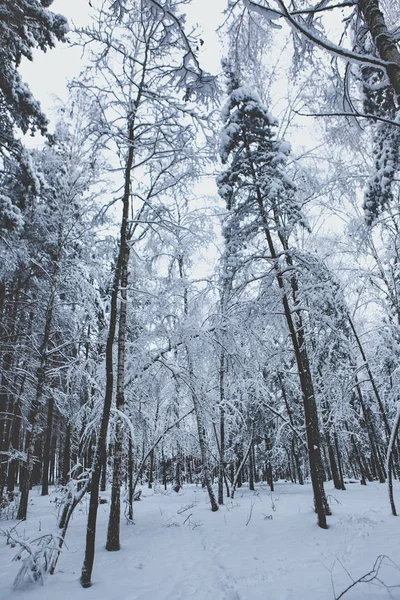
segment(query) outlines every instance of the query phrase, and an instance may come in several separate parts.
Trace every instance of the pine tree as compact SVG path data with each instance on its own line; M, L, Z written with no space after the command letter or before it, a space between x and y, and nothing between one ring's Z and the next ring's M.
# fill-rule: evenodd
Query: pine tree
M330 513L324 492L318 416L311 369L308 355L305 331L305 323L299 307L298 295L299 287L292 253L288 239L296 226L307 226L296 198L295 187L286 175L284 167L291 145L276 138L272 129L278 124L262 104L257 94L247 87L242 85L227 61L224 66L228 81L228 100L222 112L224 126L221 135L221 160L229 166L218 178L219 193L227 205L232 238L238 246L241 254L248 252L247 245L260 243L260 238L264 238L269 252L269 257L280 293L286 322L295 357L303 399L309 458L315 505L319 526L326 529L326 514Z
M24 149L16 134L16 128L24 133L38 131L44 135L47 130L47 120L41 109L39 102L34 98L28 86L22 79L18 71L22 58L33 60L33 50L37 48L44 51L54 47L57 41L66 41L68 26L66 19L61 15L53 13L47 8L52 4L52 0L3 0L0 4L0 37L1 41L0 56L0 154L6 158L14 157L19 164L24 176L30 184L32 180Z

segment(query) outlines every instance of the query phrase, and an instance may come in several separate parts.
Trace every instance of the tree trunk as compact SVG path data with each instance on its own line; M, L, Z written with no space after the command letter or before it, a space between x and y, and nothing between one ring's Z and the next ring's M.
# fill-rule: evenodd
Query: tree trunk
M218 504L222 505L224 501L223 496L224 481L225 461L225 410L224 406L225 396L225 383L226 363L225 352L222 348L220 359L219 382L219 388L220 392L219 399L219 422L220 426L219 447L219 459L218 482Z
M251 434L251 438L249 444L236 472L236 474L232 484L231 493L231 497L233 500L236 489L236 487L240 487L238 484L239 480L241 479L244 466L249 456L253 442L254 436L254 427L253 430Z
M385 483L385 478L380 466L377 454L376 446L374 436L373 427L367 410L364 401L360 386L356 374L356 386L358 398L361 406L365 423L368 436L370 443L372 460L380 483Z
M336 432L334 434L334 438L336 451L339 473L341 488L344 492L346 490L343 473L342 464L339 445L338 438Z
M133 450L133 446L132 437L130 433L129 437L128 448L128 519L133 522L133 492L134 494L133 487L133 473L134 469Z
M148 481L148 488L152 490L154 479L154 449L153 449L150 454L149 470ZM174 490L179 492L180 486L180 466L179 459L178 457L177 464L177 480L179 481L179 485L178 490Z
M376 45L381 59L390 63L386 70L391 83L398 98L400 98L400 55L395 38L389 31L386 25L384 17L380 8L378 0L359 0L359 8L368 27L370 33Z
M61 484L66 485L69 480L69 476L71 465L71 458L70 460L71 452L71 425L69 421L67 423L65 435L65 445L63 451L62 457L61 472Z
M20 485L21 493L17 519L22 520L26 520L33 465L33 460L36 443L39 433L39 423L38 423L42 399L44 394L46 379L46 372L48 364L48 350L53 324L53 315L57 289L59 282L61 267L60 263L63 249L63 230L61 224L58 233L58 243L56 253L53 264L53 271L51 277L49 299L46 307L44 332L39 354L39 364L36 374L36 393L31 405L28 418L29 427L26 432L25 439L26 461L21 471L21 481Z
M329 461L332 478L334 485L335 489L342 490L342 484L341 484L339 472L335 457L334 451L329 430L328 431L328 427L325 432L325 437L328 450Z
M376 384L365 353L359 337L356 330L352 319L348 316L349 323L352 330L362 358L364 363L364 366L367 372L369 380L370 380L379 409L380 414L384 427L387 439L389 442L390 434L390 428L387 416Z
M191 388L191 393L197 427L200 450L202 462L202 472L205 485L207 489L211 506L211 510L214 512L218 510L218 504L215 498L214 491L213 492L211 477L209 471L207 452L207 447L204 428L202 423L201 414L201 407L195 391ZM188 348L186 348L189 369L189 373L191 381L194 381L194 370Z
M197 426L200 450L201 454L202 462L202 471L205 485L208 493L211 506L211 510L214 512L218 510L218 505L216 501L213 489L208 465L207 448L204 429L202 425L201 419L201 415L199 403L196 396L193 391L192 397Z
M107 450L106 446L113 391L114 378L113 349L118 316L118 293L122 269L127 248L127 240L131 187L131 172L134 160L134 151L133 142L134 122L132 117L128 127L128 139L130 144L126 163L123 202L123 212L120 233L120 244L119 253L115 269L111 300L109 329L106 346L106 386L102 417L96 452L92 469L91 490L86 538L85 556L80 579L81 585L85 588L91 586L91 577L94 561L96 528L99 497L99 489L101 469L105 463Z
M253 445L250 449L249 458L249 488L251 491L255 491L254 478L254 462L253 449Z
M41 495L43 496L48 495L49 479L50 452L51 448L52 432L53 419L54 403L54 399L52 395L49 398L48 403L47 426L46 426L44 447L43 452L43 463L42 484L42 488Z
M256 183L256 194L260 216L269 251L272 259L276 277L281 294L284 313L293 347L302 392L310 469L314 498L315 509L318 516L318 525L322 528L327 528L326 516L330 511L323 486L323 473L320 444L318 415L310 367L304 336L304 327L301 315L297 312L297 320L295 324L289 302L284 279L278 262L278 258L271 235L264 207L263 198L259 187ZM289 255L286 242L280 239L286 254L286 260L288 267L293 268ZM293 274L290 284L293 296L296 297L297 287L297 282ZM255 183L257 179L254 171L253 175Z
M395 505L393 492L392 471L393 452L397 437L400 425L400 402L398 402L397 410L395 420L393 425L390 439L387 453L387 457L386 461L388 478L388 487L389 497L392 513L395 516L397 516L396 506Z

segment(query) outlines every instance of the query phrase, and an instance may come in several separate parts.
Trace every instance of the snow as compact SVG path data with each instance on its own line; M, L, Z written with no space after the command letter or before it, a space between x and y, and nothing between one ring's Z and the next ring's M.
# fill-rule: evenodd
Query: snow
M316 600L333 599L332 582L338 595L352 583L347 573L356 579L369 571L378 555L384 554L400 565L400 519L390 515L386 485L370 482L365 488L357 483L348 484L346 492L333 490L330 483L326 487L333 514L329 519L330 529L318 529L312 506L311 486L280 482L273 493L262 483L254 493L245 486L237 490L233 501L229 501L216 513L211 513L206 493L200 486L186 485L179 494L159 488L154 492L143 487L142 501L135 503L135 525L122 524L122 549L118 552L107 552L104 548L109 504L100 504L99 511L97 546L92 588L83 590L78 582L83 555L87 505L83 503L77 510L67 535L67 547L60 558L55 575L47 577L44 585L29 583L24 589L12 590L12 582L20 566L18 562L10 562L17 550L6 546L5 538L0 538L0 599L7 600L177 600ZM28 520L17 527L20 533L32 538L56 528L55 490L50 497L41 497L38 490L33 490ZM343 597L349 600L368 600L388 598L387 591L371 584L358 584ZM400 584L400 571L385 565L379 575L386 584ZM15 525L14 521L1 520L0 527L5 529ZM393 588L391 597L400 599L400 589ZM400 496L400 485L395 481L395 495Z

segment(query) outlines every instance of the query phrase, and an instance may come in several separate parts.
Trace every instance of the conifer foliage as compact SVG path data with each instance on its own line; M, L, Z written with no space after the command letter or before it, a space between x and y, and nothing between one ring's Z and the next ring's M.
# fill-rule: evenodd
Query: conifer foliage
M51 12L48 7L52 4L52 0L2 0L0 7L0 37L1 41L0 56L0 148L9 152L15 151L18 146L14 133L14 127L17 127L25 133L39 131L45 134L47 126L47 120L41 109L39 104L30 91L28 85L22 81L18 68L23 58L33 60L33 50L37 48L43 51L54 47L57 40L65 42L68 29L67 20L62 16Z
M297 365L303 400L310 466L315 506L320 527L325 528L329 508L324 492L318 416L311 369L305 340L304 323L301 311L293 312L298 302L299 284L293 261L293 254L288 241L296 226L306 226L300 207L296 201L295 187L285 174L284 167L291 146L275 137L272 130L277 124L261 103L257 95L245 86L241 86L237 77L226 62L229 98L221 114L225 123L221 136L221 157L224 164L230 159L228 168L218 179L219 193L226 201L228 210L229 236L239 248L239 253L244 249L248 255L247 245L256 242L260 236L265 239L278 286L281 294L284 313ZM288 280L284 274L288 267L293 270Z

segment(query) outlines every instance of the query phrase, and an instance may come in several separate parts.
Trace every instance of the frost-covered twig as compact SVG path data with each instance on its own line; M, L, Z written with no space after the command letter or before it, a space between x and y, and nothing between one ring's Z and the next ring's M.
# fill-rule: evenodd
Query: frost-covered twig
M254 506L254 501L252 498L251 502L249 514L246 522L246 526L250 523L252 516L252 514Z
M186 506L181 507L177 512L177 514L182 514L188 510L194 507L194 505L193 503Z
M80 490L75 491L74 486L74 481L69 482L68 491L68 495L66 499L63 511L60 519L59 526L62 530L60 535L58 537L58 553L55 555L49 570L50 574L54 574L54 573L62 547L65 542L66 535L70 520L75 509L81 501L88 490L90 482L90 475L91 471L90 470L80 476L79 483L83 483L83 484Z
M318 46L323 48L332 54L348 60L353 63L360 64L369 64L386 71L387 67L391 67L391 63L374 56L354 52L343 47L333 43L320 33L317 33L305 25L304 21L297 18L290 12L282 0L276 0L280 10L272 9L268 6L263 6L251 0L244 0L244 3L250 11L256 12L270 20L277 20L280 18L284 18L290 26L300 33L306 38Z
M394 587L400 587L400 585L390 586L386 584L378 577L381 567L388 564L399 570L399 568L388 556L384 555L379 555L376 559L374 563L373 568L368 572L356 580L353 580L351 584L343 591L337 596L335 594L335 600L339 600L351 589L360 583L369 583L376 582L388 590ZM346 571L350 577L351 577L347 570Z

